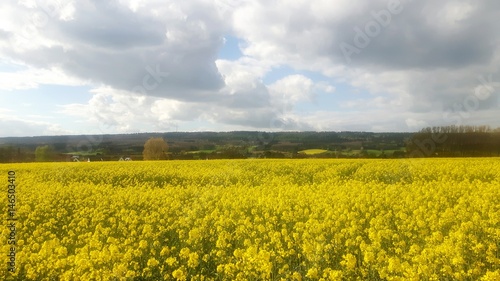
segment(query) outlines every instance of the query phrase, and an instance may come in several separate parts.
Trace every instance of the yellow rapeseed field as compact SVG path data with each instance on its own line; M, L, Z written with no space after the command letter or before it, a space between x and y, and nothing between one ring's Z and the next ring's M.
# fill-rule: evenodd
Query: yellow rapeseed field
M500 280L500 158L478 159L368 160L251 160L65 163L1 164L0 169L5 185L2 205L7 206L7 171L14 170L16 177L16 227L15 240L16 266L14 274L5 268L0 274L0 280L371 280ZM5 266L11 246L6 242L10 232L7 226L8 212L4 206L1 250Z

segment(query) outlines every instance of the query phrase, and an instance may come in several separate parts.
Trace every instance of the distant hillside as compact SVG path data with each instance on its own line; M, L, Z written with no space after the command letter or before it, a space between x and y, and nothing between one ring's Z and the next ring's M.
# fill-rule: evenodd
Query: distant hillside
M35 151L37 147L50 147L50 161L116 161L121 159L141 160L145 142L152 137L160 137L165 139L169 145L168 154L169 159L211 159L234 158L390 158L413 157L455 157L500 156L500 129L493 130L485 126L449 126L425 128L416 133L333 132L268 132L246 131L222 132L182 132L94 135L19 137L0 138L0 163L15 162L35 162Z
M43 136L33 137L14 137L0 138L0 162L29 162L35 160L34 152L37 147L43 145L49 145L55 153L54 161L72 161L71 156L78 156L82 159L98 160L108 161L123 158L130 158L134 160L141 160L144 143L151 137L162 137L168 142L171 159L194 159L272 157L280 158L287 157L393 157L396 151L397 158L404 154L405 142L411 137L412 133L382 133L360 132L277 132L236 131L232 132L177 132L100 135ZM324 152L312 155L300 152L309 149L325 150Z

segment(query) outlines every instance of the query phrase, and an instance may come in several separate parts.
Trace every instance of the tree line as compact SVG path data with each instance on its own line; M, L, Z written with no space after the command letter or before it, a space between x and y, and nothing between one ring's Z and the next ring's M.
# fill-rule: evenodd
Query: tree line
M488 126L436 126L424 128L415 133L330 132L275 132L271 133L238 131L234 132L160 133L152 133L121 135L104 135L101 142L90 150L76 151L72 149L89 136L67 136L16 138L0 138L0 163L25 162L72 161L75 156L81 161L117 161L121 158L136 160L197 159L272 158L391 158L414 157L455 157L500 156L500 128L493 129ZM311 156L299 152L308 149L321 149L328 152Z
M406 149L408 157L483 157L500 156L500 128L493 129L488 126L464 126L453 126L427 127L412 135L407 144Z

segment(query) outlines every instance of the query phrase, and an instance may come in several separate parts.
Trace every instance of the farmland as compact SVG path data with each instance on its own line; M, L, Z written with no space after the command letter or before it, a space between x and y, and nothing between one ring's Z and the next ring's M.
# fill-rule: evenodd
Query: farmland
M444 159L378 159L228 160L5 164L0 165L0 171L7 185L8 170L16 172L16 273L1 270L0 279L29 280L340 280L500 280L500 158ZM12 245L1 244L2 256L6 259ZM2 227L2 237L9 237L9 228ZM3 222L7 221L8 213L3 211Z

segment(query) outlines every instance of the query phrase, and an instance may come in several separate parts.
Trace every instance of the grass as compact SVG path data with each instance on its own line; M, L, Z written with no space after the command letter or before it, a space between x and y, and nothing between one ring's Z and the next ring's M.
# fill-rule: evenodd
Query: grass
M98 155L99 152L98 151L86 152L81 152L75 151L77 152L74 152L62 153L66 155L85 156L94 156Z
M372 157L379 157L383 154L384 154L389 157L393 156L394 152L398 151L405 152L405 148L401 148L403 149L387 150L381 151L383 150L369 149L363 151L367 154ZM337 152L340 154L350 157L355 157L360 155L364 152L361 150L357 149L344 149L346 150L341 150ZM307 153L305 154L312 155L317 154L323 152L319 152L320 151L334 153L336 152L330 151L329 151L317 149L312 149L308 150L305 150L301 152L312 151L310 152L319 151L317 152L319 153Z
M369 149L365 151L370 155L370 154L375 156L376 157L380 156L382 153L382 151L378 150L372 150Z
M324 153L328 151L329 150L319 149L309 149L305 150L299 151L299 153L303 153L307 155L314 155Z
M199 150L195 151L190 151L186 153L192 154L205 153L209 154L215 151L216 150Z

